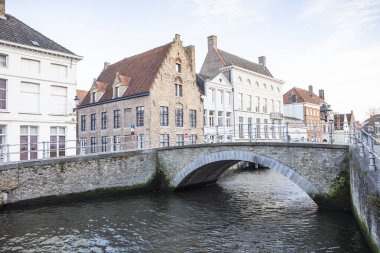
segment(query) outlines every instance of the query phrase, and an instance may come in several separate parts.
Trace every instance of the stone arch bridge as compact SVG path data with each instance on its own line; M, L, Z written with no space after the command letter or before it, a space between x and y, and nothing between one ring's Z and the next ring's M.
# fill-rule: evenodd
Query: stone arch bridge
M102 189L107 191L137 188L174 190L201 184L214 182L231 166L241 161L256 163L274 170L282 174L301 188L317 203L320 208L349 208L349 145L339 145L300 143L221 143L141 150L122 152L105 153L94 155L78 156L14 163L0 166L0 203L6 204L22 201L61 196L69 194L84 194Z

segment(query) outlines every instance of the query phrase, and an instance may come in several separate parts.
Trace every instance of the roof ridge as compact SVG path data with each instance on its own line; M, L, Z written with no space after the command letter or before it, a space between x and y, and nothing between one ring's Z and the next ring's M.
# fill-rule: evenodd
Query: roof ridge
M5 15L8 19L8 16L14 19L27 27L38 34L46 39L50 42L52 42L68 52L70 52L70 54L76 55L75 53L56 42L51 39L38 31L25 23L17 18L10 14L5 14ZM48 50L56 51L60 52L57 50L49 49ZM39 48L45 48L43 47L39 46L41 47Z

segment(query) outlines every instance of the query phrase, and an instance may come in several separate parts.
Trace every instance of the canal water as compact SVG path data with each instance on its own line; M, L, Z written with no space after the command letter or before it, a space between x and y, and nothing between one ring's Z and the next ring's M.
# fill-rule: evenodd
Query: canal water
M8 209L0 212L0 252L362 252L369 252L352 215L344 212L318 212L315 204L306 194L286 178L270 170L243 171L225 176L216 184L199 189L171 194L146 194L131 196L106 197L84 202L75 202L20 209Z

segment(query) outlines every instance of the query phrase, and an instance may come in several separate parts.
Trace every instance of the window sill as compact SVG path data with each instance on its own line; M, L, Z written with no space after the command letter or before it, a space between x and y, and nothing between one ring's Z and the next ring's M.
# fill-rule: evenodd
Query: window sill
M48 116L65 116L66 117L70 115L66 114L48 114Z
M27 112L18 112L18 114L23 114L36 115L43 115L41 113Z
M1 108L0 113L9 113L11 112L6 109L2 109Z

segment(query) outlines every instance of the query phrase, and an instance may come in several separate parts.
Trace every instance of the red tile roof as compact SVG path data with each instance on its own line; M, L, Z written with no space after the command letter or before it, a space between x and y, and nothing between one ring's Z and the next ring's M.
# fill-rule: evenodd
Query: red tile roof
M326 102L314 93L312 93L312 96L310 96L308 91L304 89L296 87L294 87L291 89L283 95L283 98L284 104L291 104L292 102L290 99L290 98L289 94L296 95L297 95L297 103L301 103L305 102L318 105L323 104Z
M80 104L82 102L87 93L87 91L85 90L76 90L76 95L79 100Z
M113 99L113 85L117 73L122 76L121 79L122 83L128 83L128 88L122 96L129 96L144 93L149 91L159 70L161 65L167 54L173 42L161 46L137 55L129 57L110 65L102 71L96 81L106 84L104 95L100 98L99 102ZM89 92L83 101L82 105L90 103L90 95Z

